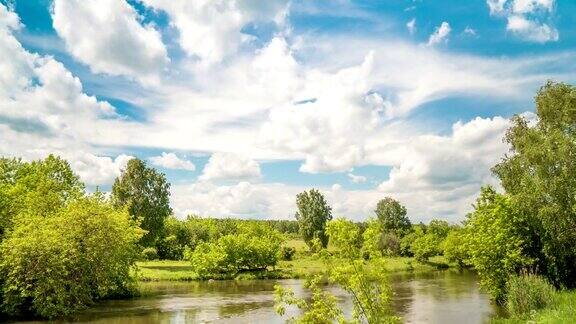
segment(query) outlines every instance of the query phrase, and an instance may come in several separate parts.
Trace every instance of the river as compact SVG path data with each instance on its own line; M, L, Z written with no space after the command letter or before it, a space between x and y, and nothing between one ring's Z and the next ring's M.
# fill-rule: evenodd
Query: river
M274 310L274 286L278 284L292 288L299 296L307 293L302 287L303 280L288 280L221 281L207 282L157 282L143 283L142 288L146 293L146 297L128 300L106 301L78 315L76 320L84 322L103 323L200 323L206 322L227 323L284 323L285 319L278 316ZM411 273L391 274L390 279L394 293L393 308L405 323L483 323L496 313L496 308L491 305L487 296L479 291L476 276L470 272L461 272L448 270L417 274ZM350 298L342 291L336 287L330 286L326 288L336 295L346 313L350 313L352 306ZM289 309L288 316L297 314L297 310Z

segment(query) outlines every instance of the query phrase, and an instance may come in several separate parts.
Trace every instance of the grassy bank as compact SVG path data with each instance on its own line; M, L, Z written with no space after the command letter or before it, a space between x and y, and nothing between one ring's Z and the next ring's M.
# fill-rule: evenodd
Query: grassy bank
M509 324L532 323L563 324L574 323L576 320L576 291L572 290L573 291L564 291L556 292L552 304L547 308L537 311L530 315L528 319L496 319L492 321L495 324Z
M138 262L138 275L141 281L187 281L209 279L221 280L226 279L237 279L241 280L258 279L279 279L302 278L310 274L315 274L323 272L325 268L324 262L318 258L310 254L306 245L303 240L297 239L286 241L286 246L292 247L297 251L292 261L280 261L276 268L265 271L248 272L237 274L215 274L207 278L202 278L198 277L190 263L186 261L154 261ZM445 258L441 256L431 258L427 263L417 262L414 258L402 257L395 257L385 258L385 270L389 272L398 272L407 271L422 272L443 269L450 267ZM335 250L330 246L328 246L328 251L334 254ZM339 261L336 257L333 262ZM343 259L342 262L348 262Z

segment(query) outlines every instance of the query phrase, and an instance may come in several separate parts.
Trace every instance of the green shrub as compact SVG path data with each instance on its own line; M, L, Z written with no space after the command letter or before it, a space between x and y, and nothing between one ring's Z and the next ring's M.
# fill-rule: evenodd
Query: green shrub
M467 248L465 242L465 234L462 229L455 229L450 231L443 243L443 251L444 255L449 262L453 262L457 263L459 267L464 267L468 258L469 258Z
M506 304L506 309L511 317L522 318L526 318L532 312L544 308L552 302L555 289L545 278L535 275L529 274L512 276L508 281L506 287L507 291Z
M28 213L15 216L13 229L0 244L0 277L4 279L2 308L7 313L13 315L27 314L48 318L68 315L97 301L104 298L129 295L134 292L134 280L130 271L138 255L136 243L142 235L142 231L125 210L117 210L103 200L102 196L98 194L92 197L78 199L49 217Z
M141 254L142 258L145 260L157 260L158 258L158 254L157 249L152 247L147 247L149 248L144 248Z
M282 260L287 261L291 261L293 258L296 252L296 249L292 247L283 246L280 253L281 253L281 256Z
M440 254L440 243L438 238L434 234L428 233L416 238L413 242L410 248L415 258L420 262L426 262L431 257Z
M270 266L276 266L280 252L280 247L283 242L283 238L281 234L269 226L251 225L239 226L239 234L227 235L221 237L213 242L205 243L200 243L194 251L187 250L185 258L190 261L198 274L203 277L213 274L222 273L236 273L242 271L263 270Z

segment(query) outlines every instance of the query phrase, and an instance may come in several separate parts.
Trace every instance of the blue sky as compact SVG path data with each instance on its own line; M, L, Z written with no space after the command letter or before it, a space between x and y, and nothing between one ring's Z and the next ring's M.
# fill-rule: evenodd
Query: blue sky
M188 214L258 218L292 218L296 193L314 187L322 189L338 215L358 219L370 217L377 200L390 195L405 204L413 221L443 218L456 222L463 219L482 184L498 185L489 170L508 149L501 139L510 116L520 113L532 119L534 93L547 80L574 82L576 67L576 2L567 0L399 1L252 1L84 0L0 0L0 70L6 71L0 78L0 154L35 159L54 152L66 158L90 188L108 188L130 157L140 157L166 174L172 185L172 205L178 217Z

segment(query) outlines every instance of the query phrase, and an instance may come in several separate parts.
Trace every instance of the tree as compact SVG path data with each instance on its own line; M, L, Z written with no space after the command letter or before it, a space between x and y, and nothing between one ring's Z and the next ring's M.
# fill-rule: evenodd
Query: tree
M12 219L19 213L29 213L47 217L57 212L68 203L84 196L84 185L72 171L67 161L50 154L46 159L27 163L17 159L0 159L0 239L3 233L11 228Z
M444 255L449 262L456 262L460 268L465 266L469 257L468 252L466 245L466 234L464 229L459 227L451 230L444 241L443 246L443 251Z
M360 248L361 238L358 226L351 221L344 218L338 218L328 222L326 228L326 232L329 237L331 246L333 246L337 248L342 256L350 258L355 258L359 256Z
M489 292L496 301L503 302L506 294L506 283L511 276L532 263L534 259L528 258L526 252L529 245L529 236L525 234L526 223L521 214L513 205L509 197L496 193L491 187L484 187L474 207L475 211L468 215L468 219L466 223L466 235L465 240L470 264L474 266L480 278L480 284L483 289Z
M524 251L527 256L535 260L534 268L558 287L563 286L569 288L576 288L576 250L573 245L576 240L576 165L575 161L576 151L576 87L562 83L547 82L539 91L536 97L536 120L525 116L515 116L505 138L512 150L493 170L500 180L512 207L524 220L523 224L527 229L525 240L532 243Z
M144 246L152 246L158 237L162 232L165 220L172 212L169 202L170 193L169 191L170 185L167 181L164 174L158 172L154 169L146 166L145 162L139 159L133 159L128 162L126 169L122 173L115 181L112 188L112 201L116 207L126 207L133 218L141 220L141 227L147 232L142 239L141 244Z
M14 227L0 245L0 277L4 279L2 309L10 315L31 314L42 317L51 318L68 315L103 298L131 295L135 290L134 279L131 271L137 256L136 244L143 232L125 210L117 210L98 193L91 197L77 199L47 217L35 211L27 211L16 216L14 220Z
M332 219L331 208L327 203L323 195L317 189L312 189L309 191L305 191L297 195L297 207L296 218L299 222L300 232L304 240L310 248L312 245L313 238L319 239L324 249L328 243L328 237L325 232L326 223Z
M397 201L390 197L386 197L378 202L375 211L376 216L381 223L384 232L393 232L400 236L402 236L411 229L411 223L407 216L407 209Z

